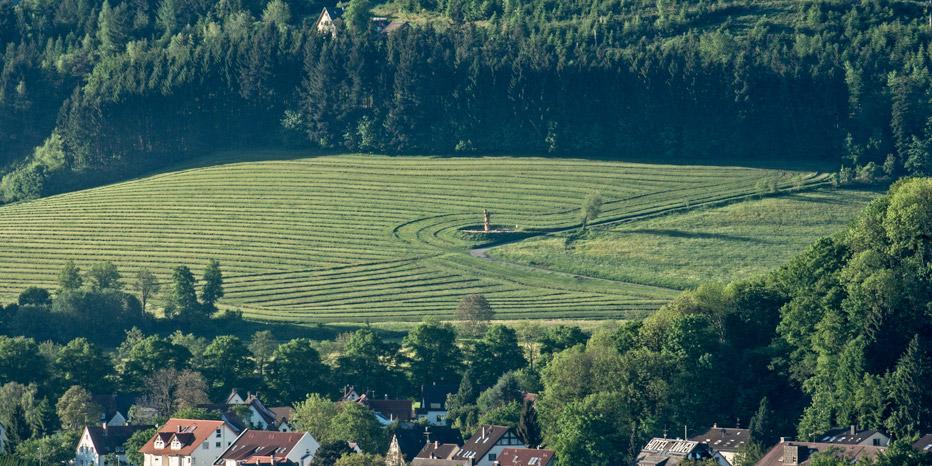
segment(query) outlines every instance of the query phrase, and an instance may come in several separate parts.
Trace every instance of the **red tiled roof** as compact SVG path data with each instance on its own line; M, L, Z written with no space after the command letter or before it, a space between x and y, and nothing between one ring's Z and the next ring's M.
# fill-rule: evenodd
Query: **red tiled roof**
M139 453L172 456L188 456L219 428L226 428L232 430L221 421L175 419L173 418L166 422L155 436L139 449ZM182 449L175 450L171 449L171 441L176 438L181 441ZM165 448L156 449L154 443L157 438L161 438L165 444Z
M547 466L553 460L554 454L554 450L539 449L512 448L510 447L505 449L498 455L497 460L501 466Z
M269 431L247 430L236 439L217 459L213 464L222 464L227 460L233 460L250 464L254 464L258 462L269 463L275 456L275 462L282 462L300 440L304 437L305 433L292 433Z

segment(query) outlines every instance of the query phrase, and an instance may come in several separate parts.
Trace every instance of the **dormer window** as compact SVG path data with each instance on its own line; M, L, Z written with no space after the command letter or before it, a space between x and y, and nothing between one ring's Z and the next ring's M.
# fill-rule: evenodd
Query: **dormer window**
M181 443L178 439L177 437L173 439L171 443L171 449L174 450L180 450L182 447Z
M165 445L162 439L160 438L158 438L154 443L154 447L157 449L164 449L165 447Z

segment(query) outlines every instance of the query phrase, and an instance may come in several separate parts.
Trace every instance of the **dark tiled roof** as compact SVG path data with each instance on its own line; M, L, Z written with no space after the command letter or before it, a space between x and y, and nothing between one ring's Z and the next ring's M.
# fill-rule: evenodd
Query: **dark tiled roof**
M87 426L86 429L93 444L95 449L99 455L104 455L117 452L132 435L137 432L149 428L146 426Z
M435 442L431 442L426 444L417 455L416 458L428 458L451 459L460 448L459 444L451 444Z
M449 444L461 445L463 440L459 430L444 426L437 426L405 428L405 424L401 424L399 428L394 431L403 454L408 461L417 456L420 451L421 451L429 441L432 445L435 441L440 444L444 443Z
M324 7L324 11L326 11L331 20L334 20L340 18L344 12L344 8L334 7Z
M464 466L464 463L462 461L447 459L438 459L418 458L414 458L409 465L414 466Z
M467 441L463 446L461 450L454 455L452 459L465 460L472 460L479 461L494 447L497 442L511 430L509 426L483 425L479 429L474 436Z
M274 407L268 408L275 416L276 425L279 425L284 422L287 422L294 413L295 411L292 407L288 406L286 407Z
M691 456L697 456L701 458L706 458L711 457L706 446L693 440L654 438L645 446L637 456L634 464L639 466L658 465L671 466L679 463Z
M913 444L913 449L922 452L928 452L932 451L932 434L927 434L921 438Z
M423 385L421 391L421 406L414 411L418 414L426 414L428 411L437 408L430 408L431 404L439 404L441 410L445 410L447 395L457 393L459 389L459 385L447 384L434 384L430 385ZM488 387L480 387L479 393Z
M254 394L249 394L242 405L252 407L259 414L268 426L275 427L276 423L277 415L268 408L266 408ZM207 404L200 404L196 407L220 412L226 415L232 412L232 408L240 404L220 403L209 403ZM234 388L234 392L229 396L227 402L231 399L236 392Z
M380 32L383 34L387 34L403 28L408 26L408 23L403 21L393 21L385 26Z
M248 430L242 433L217 459L214 464L222 464L227 460L232 460L249 464L266 463L281 463L306 433L290 433L271 431Z
M784 463L793 464L792 458L796 459L795 463L801 466L809 464L813 454L817 452L824 452L831 449L837 455L848 459L852 464L864 457L874 458L878 453L882 453L886 449L883 447L809 442L790 442L784 441L775 446L754 465L757 466L784 466Z
M135 404L140 395L138 394L110 394L108 395L92 395L92 401L103 407L104 415L104 421L109 422L118 411L124 418L128 418L129 409Z
M852 433L852 428L840 428L838 429L834 429L827 432L818 438L819 443L825 443L849 445L856 445L865 441L879 431L875 430L856 430Z
M554 459L554 451L545 449L506 448L497 457L497 459L501 466L547 466Z
M411 466L465 466L463 462L455 460L447 459L438 459L418 458L414 458L410 463Z
M380 413L385 417L393 420L397 420L405 422L410 421L412 416L412 402L409 400L395 400L371 399L364 395L357 401L366 406L376 413Z
M716 451L737 452L744 444L747 440L750 433L750 429L726 428L721 428L715 425L704 433L691 437L689 440L707 444L711 449Z
M237 414L231 411L228 411L221 414L221 418L224 420L232 427L234 431L239 432L246 430L247 426Z

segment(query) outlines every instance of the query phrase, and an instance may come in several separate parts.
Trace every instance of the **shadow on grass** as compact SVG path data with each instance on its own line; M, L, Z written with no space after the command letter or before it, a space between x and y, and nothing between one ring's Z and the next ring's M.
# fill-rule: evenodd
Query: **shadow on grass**
M623 234L637 233L676 238L699 239L707 239L744 242L750 243L765 244L768 242L759 238L755 238L717 233L695 232L667 229L638 228L640 229L625 230Z

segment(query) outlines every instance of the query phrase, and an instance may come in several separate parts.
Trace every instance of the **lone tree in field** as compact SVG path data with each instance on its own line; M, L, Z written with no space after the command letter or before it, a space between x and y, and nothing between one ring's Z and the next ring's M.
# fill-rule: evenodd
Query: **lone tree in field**
M161 285L156 276L151 273L148 269L144 268L137 272L136 276L136 280L134 284L134 288L139 294L143 312L145 312L149 298L159 292Z
M494 316L494 311L484 296L480 294L470 294L461 298L455 313L455 319L461 321L461 325L464 333L475 337L482 333L487 325Z
M204 283L201 290L201 300L205 308L206 313L211 316L216 310L215 303L224 295L223 286L223 280L219 262L214 259L210 259L205 269L204 274L202 279Z
M600 192L592 192L586 196L582 205L580 213L581 227L580 231L584 231L588 224L596 219L601 212L602 202L602 198Z
M70 260L65 263L60 272L58 278L59 291L67 291L80 289L83 284L83 279L81 273L81 269L75 265L73 261Z
M123 285L120 281L122 277L117 268L112 262L108 261L94 263L87 275L93 290L98 292L109 289L117 290L121 289Z

